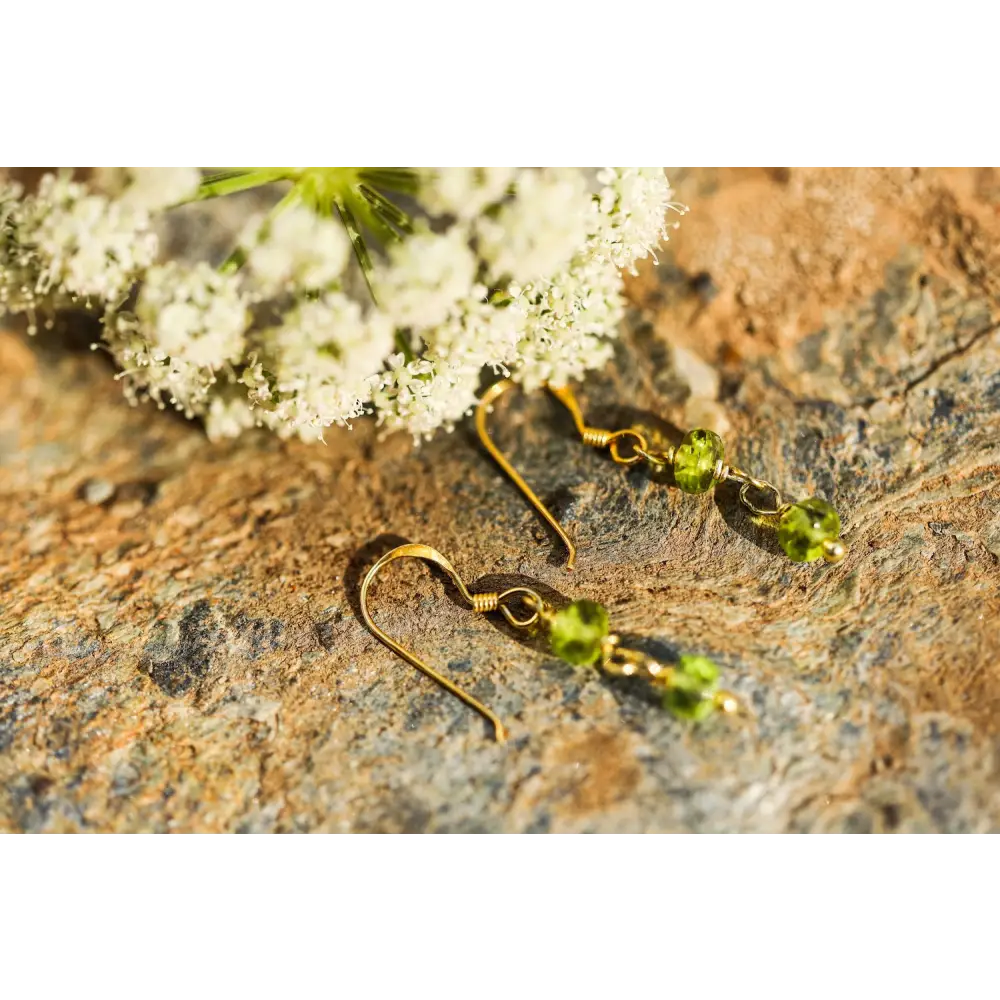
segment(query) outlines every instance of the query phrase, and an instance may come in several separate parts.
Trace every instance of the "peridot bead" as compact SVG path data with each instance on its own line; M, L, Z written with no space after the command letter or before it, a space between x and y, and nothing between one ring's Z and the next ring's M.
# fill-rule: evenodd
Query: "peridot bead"
M670 685L664 695L663 701L664 707L680 718L696 721L704 719L714 711L716 706L713 697L717 684L719 671L715 663L707 657L698 655L682 655L673 670L670 680Z
M576 666L592 665L599 659L603 640L609 635L610 629L609 619L606 611L598 602L583 599L575 601L555 614L550 625L550 643L553 652L567 663Z
M797 562L808 562L822 558L824 554L824 542L834 542L839 536L841 526L839 516L834 508L823 499L809 498L792 504L779 518L778 539L781 546L790 559Z
M719 462L724 459L724 445L719 435L709 430L699 428L689 431L685 436L680 446L676 449L673 462L674 476L677 486L684 492L693 494L704 492L711 488L715 480L715 473Z

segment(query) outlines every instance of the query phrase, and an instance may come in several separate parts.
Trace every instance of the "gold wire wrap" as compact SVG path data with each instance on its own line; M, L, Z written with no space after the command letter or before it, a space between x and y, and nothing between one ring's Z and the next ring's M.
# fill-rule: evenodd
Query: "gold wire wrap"
M730 481L740 483L739 499L753 514L764 517L780 517L793 506L793 502L785 500L778 488L768 481L756 478L738 468L725 466L720 461L720 467L716 472L717 481ZM823 547L823 559L830 564L836 564L843 560L847 552L847 547L841 538L824 540ZM770 493L773 497L772 507L762 506L750 498L750 489L765 493Z
M475 613L488 613L497 610L499 606L499 594L494 591L489 593L476 593L472 594L472 608Z
M648 443L645 438L637 429L626 429L614 431L588 426L575 395L568 386L556 387L547 384L546 388L569 412L584 444L600 448L609 447L614 461L619 464L632 465L642 460L642 454L636 453L627 457L621 454L619 444L623 439L632 438L635 443L632 450L648 449Z
M599 448L606 447L610 442L613 436L613 432L603 429L588 427L584 427L581 432L582 441L586 445Z
M499 609L509 623L513 626L520 628L527 628L533 625L542 618L546 607L541 597L531 588L516 586L505 591L498 596ZM526 618L522 619L518 618L504 602L509 598L514 596L520 596L526 605L530 608L532 613Z
M661 469L672 465L675 454L675 448L670 447L660 450L647 450L636 445L633 450L650 464Z
M471 593L472 610L477 613L485 614L499 610L511 625L521 628L529 627L539 620L543 603L541 598L533 589L524 587L513 587L501 593L493 592ZM528 606L532 612L526 619L519 619L510 608L504 602L513 596L520 596Z
M609 450L614 461L618 464L631 466L641 462L647 453L649 446L645 436L633 428L614 432L610 440ZM633 454L625 457L620 450L621 442L628 439L632 439Z
M605 638L601 648L601 666L607 673L618 676L642 676L651 681L659 679L661 684L671 676L674 669L640 651L622 646L620 636L613 633Z

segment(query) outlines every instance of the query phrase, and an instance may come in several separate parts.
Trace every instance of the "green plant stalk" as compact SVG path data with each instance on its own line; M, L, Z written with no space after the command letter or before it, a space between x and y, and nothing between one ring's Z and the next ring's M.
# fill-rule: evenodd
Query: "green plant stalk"
M226 275L235 274L246 262L249 251L241 245L237 245L219 267L219 272ZM294 186L271 210L264 223L265 231L270 228L276 218L299 200L299 191Z
M372 279L374 272L371 255L365 235L366 231L383 247L413 232L413 224L408 214L383 194L382 190L415 196L419 189L420 177L408 168L364 168L330 167L323 168L239 168L214 174L205 178L191 197L175 206L229 195L279 182L291 182L292 189L273 211L272 216L299 201L321 217L332 217L335 210L350 240L373 301L375 297ZM220 267L221 273L234 274L247 260L247 250L237 246Z

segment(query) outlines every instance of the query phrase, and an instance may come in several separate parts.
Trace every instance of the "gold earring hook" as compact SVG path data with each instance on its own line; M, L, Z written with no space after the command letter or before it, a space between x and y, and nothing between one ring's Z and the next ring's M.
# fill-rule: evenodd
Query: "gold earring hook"
M556 533L568 550L567 570L573 568L576 556L576 549L574 544L555 518L533 490L497 447L490 436L487 426L487 414L494 401L515 385L511 379L504 379L489 387L481 398L475 413L475 424L480 441L505 474L510 478L530 503Z
M506 727L495 713L446 677L430 667L389 636L376 625L368 609L368 594L370 586L381 569L392 561L403 558L417 558L437 565L446 572L464 599L476 612L483 613L499 610L514 627L525 628L535 624L544 605L542 599L533 589L522 587L511 588L501 593L471 593L450 561L436 549L420 543L406 543L385 553L369 570L363 580L360 593L362 616L367 626L379 640L403 659L436 682L492 723L497 742L505 742L507 735ZM507 597L521 597L533 611L526 619L518 618L503 602Z
M475 426L481 442L491 456L563 542L569 553L566 568L573 569L576 557L576 547L560 524L492 440L487 427L487 414L493 403L515 384L510 378L499 381L488 388L480 399L475 415ZM600 448L608 447L615 462L624 465L633 465L647 457L648 445L645 437L635 429L611 431L589 426L572 391L568 386L556 387L546 384L545 387L569 412L584 444ZM619 443L630 438L633 443L633 454L623 455Z

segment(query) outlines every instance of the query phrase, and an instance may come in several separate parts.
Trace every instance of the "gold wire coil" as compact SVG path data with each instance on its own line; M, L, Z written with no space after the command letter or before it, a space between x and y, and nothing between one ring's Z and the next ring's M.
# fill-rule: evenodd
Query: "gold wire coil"
M545 615L546 606L538 593L531 588L515 586L501 593L495 592L472 593L468 595L473 612L483 614L500 611L511 625L520 628L528 628ZM525 617L518 617L507 602L510 599L519 597L530 613Z
M788 506L782 499L781 493L772 483L756 482L745 482L741 487L739 495L742 503L755 514L762 516L777 516L783 513ZM774 502L773 507L764 507L753 502L749 497L749 491L752 487L764 493L769 491L773 494Z
M499 601L500 595L496 592L488 592L484 593L474 593L471 595L472 601L472 610L477 613L489 613L497 610L499 606Z
M607 447L614 436L614 432L604 429L592 427L584 427L581 431L581 437L584 444L592 447L601 448Z

